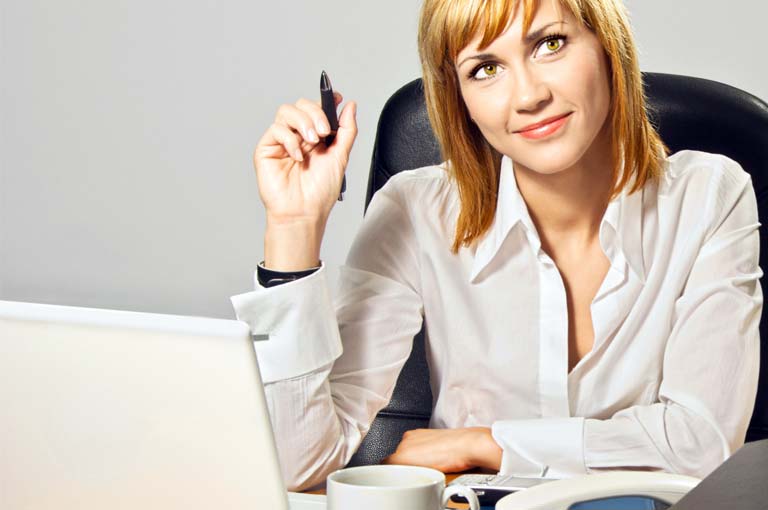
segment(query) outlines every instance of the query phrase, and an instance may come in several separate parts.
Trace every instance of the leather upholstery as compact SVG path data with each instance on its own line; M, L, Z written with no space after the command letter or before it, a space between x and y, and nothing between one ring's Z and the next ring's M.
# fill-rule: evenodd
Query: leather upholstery
M671 152L688 149L724 154L737 161L751 174L757 198L760 226L760 266L765 270L768 266L768 138L768 105L756 97L733 87L705 79L658 73L644 73L644 82L653 121ZM400 171L440 163L442 159L427 116L421 80L417 79L407 84L395 93L385 105L379 120L368 185L366 207L375 192L394 174ZM390 404L381 411L350 464L355 465L376 463L394 451L405 430L428 426L432 405L432 399L422 331L415 339L411 356L399 377ZM757 400L747 437L748 442L768 437L768 322L764 312L760 324L761 348L761 372ZM761 284L766 295L766 284L763 278Z

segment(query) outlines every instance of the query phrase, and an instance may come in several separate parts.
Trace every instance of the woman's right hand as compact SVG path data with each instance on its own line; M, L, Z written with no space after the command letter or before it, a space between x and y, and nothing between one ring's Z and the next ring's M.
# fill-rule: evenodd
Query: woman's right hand
M319 249L327 219L338 198L344 173L357 132L355 116L357 106L353 101L345 105L339 117L339 126L333 143L327 148L323 140L329 133L328 120L319 104L305 99L301 99L294 104L280 106L273 123L261 139L253 153L260 195L266 209L267 229L265 240L265 266L275 270L292 271L316 266L319 259ZM336 105L342 101L341 94L335 93Z

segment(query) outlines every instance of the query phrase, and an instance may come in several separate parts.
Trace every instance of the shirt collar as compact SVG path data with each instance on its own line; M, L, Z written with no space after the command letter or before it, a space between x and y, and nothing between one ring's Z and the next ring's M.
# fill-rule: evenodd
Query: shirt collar
M533 252L538 254L541 248L541 242L526 205L517 185L512 160L506 156L502 156L497 203L493 222L487 233L478 243L468 281L474 282L482 271L488 266L497 254L512 229L519 225L524 228L526 237ZM623 192L608 203L600 228L601 245L614 266L617 257L622 256L640 281L645 282L641 233L642 219L642 190L629 195ZM612 231L609 235L602 232L608 226Z

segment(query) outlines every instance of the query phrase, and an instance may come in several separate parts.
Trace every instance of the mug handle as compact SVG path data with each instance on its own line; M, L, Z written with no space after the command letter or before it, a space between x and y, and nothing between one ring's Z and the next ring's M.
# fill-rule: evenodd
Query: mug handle
M451 485L444 489L442 501L442 508L445 508L451 496L456 495L464 497L469 503L471 510L480 510L480 505L477 497L474 491L468 487L460 485Z

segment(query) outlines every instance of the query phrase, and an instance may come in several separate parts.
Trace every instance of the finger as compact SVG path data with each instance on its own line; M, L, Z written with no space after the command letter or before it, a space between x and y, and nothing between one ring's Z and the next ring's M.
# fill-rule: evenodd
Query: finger
M330 132L329 120L319 103L310 101L306 99L301 99L296 102L296 107L308 114L312 120L314 128L319 135L322 136L328 135Z
M275 122L277 124L281 124L299 133L306 142L316 143L320 140L315 126L313 117L306 111L294 105L284 104L278 110Z
M334 91L334 98L336 106L338 106L343 100L343 98L342 94L337 91Z
M259 141L254 151L254 162L258 167L258 160L264 158L280 158L290 156L286 149L281 141L277 140L274 129L274 123L265 131L262 137Z
M352 146L357 135L358 131L356 116L357 104L353 101L351 101L343 107L339 121L339 127L334 144L346 157L351 151Z
M278 158L290 157L294 159L298 157L297 153L289 153L281 141L276 140L271 132L268 132L259 143L254 153L255 162L261 158L267 158L271 159ZM318 144L305 142L297 133L291 131L299 142L300 153L304 156L311 153ZM267 138L272 141L267 142Z
M284 150L287 155L300 162L304 160L303 151L301 147L301 138L297 133L286 126L279 124L274 124L270 127L270 131L273 138Z

